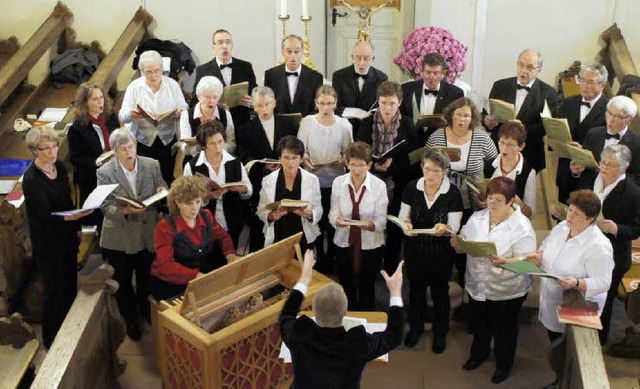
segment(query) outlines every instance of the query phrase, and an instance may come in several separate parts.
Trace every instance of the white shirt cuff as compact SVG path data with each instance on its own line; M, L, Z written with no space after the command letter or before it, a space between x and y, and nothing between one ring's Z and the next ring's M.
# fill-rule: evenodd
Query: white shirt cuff
M403 301L401 296L391 296L390 299L390 306L394 306L403 307Z
M308 289L308 285L305 284L300 282L298 282L294 285L293 289L300 291L302 294L306 296Z

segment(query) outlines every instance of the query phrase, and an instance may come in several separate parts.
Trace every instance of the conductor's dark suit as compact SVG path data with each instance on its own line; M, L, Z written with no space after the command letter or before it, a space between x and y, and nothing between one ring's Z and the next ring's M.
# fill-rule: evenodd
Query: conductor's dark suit
M420 114L420 109L421 103L426 87L423 80L417 80L402 84L403 96L402 104L400 110L403 115L413 118L414 124ZM432 114L441 114L446 106L457 99L464 96L463 89L441 80L436 98L436 103ZM418 131L418 141L420 146L424 146L428 138L437 128L424 128L424 131Z
M300 113L303 117L315 111L315 94L317 89L323 85L323 76L316 71L302 64L298 82L293 102L291 102L287 77L285 73L285 63L265 71L264 85L271 88L274 92L276 97L276 109L278 114Z
M582 122L580 122L580 115L582 96L578 95L566 98L559 106L556 117L561 118L566 118L570 127L572 139L582 145L589 129L594 127L605 126L606 122L605 116L608 99L602 94L593 106ZM567 180L571 177L570 164L570 160L565 158L560 158L558 162L558 166L556 178L556 184L558 187L558 201L565 203L568 201L569 192L567 185Z
M282 339L291 351L294 369L294 381L292 387L297 389L306 388L333 388L337 389L358 388L362 371L366 363L394 349L401 341L404 322L402 308L397 306L390 307L386 331L372 334L367 334L363 326L358 326L346 331L344 327L334 328L319 327L313 320L306 316L297 317L304 295L297 289L293 289L281 313L279 321Z
M251 63L234 57L232 57L231 66L231 83L235 84L247 81L249 83L248 90L248 94L251 95L252 90L257 86L256 79ZM222 83L226 87L222 74L215 58L204 64L197 67L193 92L192 107L197 103L197 97L195 93L197 85L201 78L205 76L216 76ZM239 105L230 109L234 124L236 128L250 119L251 108Z
M362 88L362 92L360 92L358 84L358 78L353 65L351 65L333 72L332 79L332 85L336 91L338 96L338 108L337 112L341 114L345 107L354 107L369 111L376 102L376 88L384 81L388 81L388 76L383 72L373 67L370 67Z
M545 100L550 110L556 106L556 92L554 88L536 78L521 107L516 117L519 120L524 124L527 135L526 140L526 146L522 153L525 159L528 160L532 168L539 172L546 167L543 138L545 134L540 115L544 108ZM505 78L494 83L490 92L489 98L501 100L515 105L516 93L517 77ZM491 130L491 137L497 144L500 125Z

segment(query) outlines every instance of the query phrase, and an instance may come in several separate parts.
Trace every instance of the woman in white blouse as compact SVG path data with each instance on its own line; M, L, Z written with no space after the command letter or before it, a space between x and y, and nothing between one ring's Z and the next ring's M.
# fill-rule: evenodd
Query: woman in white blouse
M225 150L226 138L225 127L218 121L207 121L199 126L196 138L202 150L198 155L185 165L183 175L190 176L198 173L209 178L219 186L209 185L208 192L204 200L209 202L203 207L209 209L216 220L229 234L233 241L235 248L238 249L238 240L244 224L244 217L242 201L247 200L251 197L253 190L242 162ZM232 182L242 182L245 184L226 188L220 188L219 185Z
M335 178L345 173L345 162L343 157L344 151L349 144L353 142L352 131L352 126L347 119L335 115L334 111L337 105L337 94L333 86L323 85L316 92L315 103L319 113L304 117L301 121L297 136L305 146L305 154L302 165L309 171L314 173L318 178L321 190L321 198L323 209L329 209L330 207L332 185ZM321 234L316 247L318 258L317 270L330 274L332 273L334 251L332 245L334 230L329 222L327 212L319 222ZM328 251L324 253L324 234L328 241Z
M336 246L337 270L339 281L347 294L349 310L374 311L375 305L374 282L381 267L384 254L384 234L388 201L385 182L368 172L372 165L372 148L364 142L354 142L346 148L345 155L350 172L336 178L333 183L331 198L331 209L329 213L329 221L336 229L333 241ZM358 224L354 225L346 220L360 220Z
M518 206L514 204L516 186L514 181L506 177L499 177L491 180L487 188L487 209L475 212L461 230L461 235L468 241L494 241L498 253L489 257L473 257L467 254L467 267L465 289L469 295L472 321L473 339L469 358L463 366L463 370L473 370L482 364L488 357L492 338L493 338L496 369L491 379L494 384L507 380L515 355L518 330L517 320L519 311L532 285L530 276L512 272L502 268L501 264L523 260L522 256L532 252L536 246L535 233L528 218L522 214ZM454 239L451 244L457 248Z
M316 176L299 167L304 155L304 145L298 138L289 135L281 138L277 146L281 167L263 178L257 215L264 222L265 247L302 231L304 234L300 244L303 252L314 245L316 239L320 234L317 224L323 213L320 197L320 187ZM274 210L267 209L267 205L284 199L308 201L308 205L304 207L280 207Z
M210 120L216 120L220 121L225 129L225 151L235 155L236 149L235 129L233 121L230 111L218 103L222 96L224 88L222 83L217 77L211 76L205 76L201 78L196 87L195 92L198 99L198 103L187 111L182 112L180 119L180 140L196 136L199 125L204 122ZM186 162L198 153L196 146L188 146L182 141L180 146L185 155Z
M494 160L490 168L485 172L486 176L493 178L503 176L511 178L516 182L517 194L514 201L520 208L521 212L531 220L535 218L536 204L536 193L537 189L536 172L524 158L521 152L525 148L526 132L523 124L519 121L511 121L501 126L498 133L499 139L498 145L500 153L498 157ZM481 208L485 208L486 204L479 198L477 202Z
M188 109L182 90L176 81L162 74L163 63L160 54L155 51L146 51L140 55L138 67L143 76L131 82L126 89L121 108L118 117L134 135L138 141L138 154L156 159L160 164L163 179L170 185L173 180L174 161L171 150L175 142L179 127L179 119L183 111ZM145 112L151 116L157 118L166 113L172 120L165 120L156 125L146 117Z

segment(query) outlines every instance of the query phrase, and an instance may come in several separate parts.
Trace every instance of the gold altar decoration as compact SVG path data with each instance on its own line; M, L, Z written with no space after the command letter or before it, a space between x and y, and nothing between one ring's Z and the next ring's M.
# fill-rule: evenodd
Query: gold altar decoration
M357 40L360 41L370 41L372 32L371 29L371 18L373 14L379 11L383 8L395 8L400 12L400 0L349 0L349 2L342 0L331 0L330 7L340 6L344 6L356 14L360 18L358 27Z

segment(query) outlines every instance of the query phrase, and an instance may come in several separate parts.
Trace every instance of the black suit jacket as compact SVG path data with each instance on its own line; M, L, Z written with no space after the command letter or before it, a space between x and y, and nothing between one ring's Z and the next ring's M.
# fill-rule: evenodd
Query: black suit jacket
M583 143L587 133L590 128L606 125L605 115L608 98L603 94L596 102L582 122L579 122L582 97L581 95L572 96L565 99L560 105L557 112L556 117L567 119L571 132L572 139L581 144ZM567 183L571 176L571 172L569 167L570 161L565 158L559 158L556 179L556 184L558 187L558 200L566 204L569 195Z
M401 107L401 113L406 116L412 118L415 122L420 114L420 109L421 101L424 95L425 83L421 80L402 83L403 99ZM436 103L434 109L433 114L441 114L446 106L457 99L465 95L462 89L445 81L441 81L436 99ZM428 138L437 128L423 128L422 131L418 131L418 141L422 147L426 142ZM414 107L414 101L416 104Z
M362 325L346 331L344 327L328 328L318 326L313 320L306 316L296 318L304 298L303 294L297 290L293 289L282 310L279 321L282 338L291 351L294 370L294 381L292 387L297 389L306 388L333 388L337 389L358 388L362 371L366 363L392 350L399 345L401 341L404 322L402 308L395 306L390 307L386 331L368 334Z
M315 111L315 102L314 102L316 90L323 84L323 76L319 73L303 64L299 78L295 94L293 104L290 98L287 77L285 73L285 63L265 71L264 85L273 89L276 97L276 109L279 114L300 113L303 117Z
M540 115L544 108L545 100L550 109L554 109L556 102L556 92L554 88L536 78L533 84L530 91L527 95L516 118L524 124L527 133L526 146L522 153L525 159L529 161L532 168L539 172L546 167L543 138L545 134ZM513 77L496 81L493 85L488 98L498 99L515 105L517 77ZM499 126L496 126L492 131L491 138L497 143Z
M75 120L69 128L67 136L69 147L69 158L71 163L74 167L74 179L75 183L80 185L81 190L93 190L97 184L95 160L103 153L99 138L91 122L83 123ZM109 133L119 127L119 122L116 114L112 114L106 117L106 123ZM104 139L108 145L109 139Z
M248 94L251 95L252 90L257 86L256 79L251 63L234 57L232 57L232 62L231 83L234 84L247 81L249 83ZM195 106L198 101L195 93L197 85L201 78L205 76L215 76L226 86L219 67L214 57L214 59L196 68L196 73L191 106ZM250 120L251 109L243 106L238 106L230 109L234 124L236 127Z
M384 81L388 81L388 76L383 72L373 67L370 67L361 92L359 90L357 78L354 76L355 72L354 66L350 65L333 73L332 78L332 85L336 91L338 96L338 114L342 114L345 107L354 107L369 111L377 101L376 94L377 87Z

